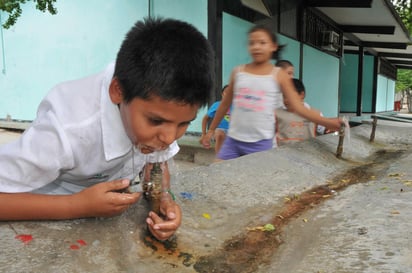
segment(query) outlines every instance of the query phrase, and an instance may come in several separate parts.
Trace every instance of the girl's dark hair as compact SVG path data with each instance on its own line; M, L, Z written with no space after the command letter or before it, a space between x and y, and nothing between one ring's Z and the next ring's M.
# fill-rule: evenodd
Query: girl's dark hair
M195 27L185 22L172 19L152 18L147 18L137 22L127 34L117 55L114 75L120 83L125 101L129 102L135 98L149 99L155 94L165 100L187 104L205 106L210 99L211 93L214 88L214 55L208 40Z
M276 34L266 25L254 25L248 32L248 34L255 33L253 32L259 31L263 31L267 33L270 37L273 43L275 43L278 45L278 49L274 52L273 51L272 59L279 59L280 53L281 51L284 47L284 45L280 45L278 42L278 40Z

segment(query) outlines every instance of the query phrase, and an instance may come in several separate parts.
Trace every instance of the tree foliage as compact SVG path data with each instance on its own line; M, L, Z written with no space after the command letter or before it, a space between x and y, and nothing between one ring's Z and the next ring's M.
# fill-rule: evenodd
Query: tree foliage
M40 10L40 11L44 12L48 11L49 13L53 15L57 13L57 9L55 8L54 4L57 0L0 0L0 10L5 12L9 14L9 16L5 23L4 22L3 27L7 29L15 24L22 13L22 10L21 5L25 4L26 2L33 1L36 3L36 9Z
M395 85L395 91L402 93L402 102L404 97L406 97L408 108L408 112L412 112L412 70L398 69L397 74L397 79ZM407 29L408 29L410 34L412 34L412 0L391 0L391 1Z
M412 4L411 0L391 0L394 7L397 12L402 20L402 21L409 31L409 33L412 33Z

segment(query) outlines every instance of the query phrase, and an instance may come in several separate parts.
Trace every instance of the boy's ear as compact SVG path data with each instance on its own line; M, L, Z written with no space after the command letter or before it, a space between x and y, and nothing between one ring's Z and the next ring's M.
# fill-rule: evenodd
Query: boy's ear
M120 84L117 79L118 78L113 78L111 81L109 88L109 93L111 100L114 104L119 104L123 101L123 97L122 90Z

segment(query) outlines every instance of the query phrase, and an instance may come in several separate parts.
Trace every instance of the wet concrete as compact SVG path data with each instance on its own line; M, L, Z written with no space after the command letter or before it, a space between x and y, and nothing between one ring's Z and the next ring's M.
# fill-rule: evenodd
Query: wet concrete
M158 242L146 234L144 220L149 205L143 199L122 216L106 219L82 219L71 221L0 222L0 272L226 272L332 272L336 273L357 272L410 272L412 253L409 245L412 231L412 172L410 166L411 158L412 128L378 124L374 143L369 142L371 125L362 125L351 129L350 141L345 141L341 160L335 157L338 136L326 135L310 141L272 151L255 154L234 160L188 169L172 163L173 178L172 182L178 201L182 206L184 217L182 226L174 239L165 245ZM268 224L274 225L272 231L261 229ZM29 235L33 237L17 237L17 235ZM25 243L21 240L25 238L30 239Z

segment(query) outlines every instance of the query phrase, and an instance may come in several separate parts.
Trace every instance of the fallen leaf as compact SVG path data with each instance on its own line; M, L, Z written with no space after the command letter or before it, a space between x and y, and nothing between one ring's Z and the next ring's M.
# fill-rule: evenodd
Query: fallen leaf
M404 180L402 181L405 186L412 186L412 181L408 180Z
M274 231L275 229L275 227L271 224L267 224L265 225L264 226L264 231Z
M249 231L274 231L276 228L271 224L267 224L263 226L251 227L250 227L245 228Z
M308 219L304 218L303 220L304 222L308 222Z
M202 216L207 219L211 219L211 216L207 213L203 213Z

